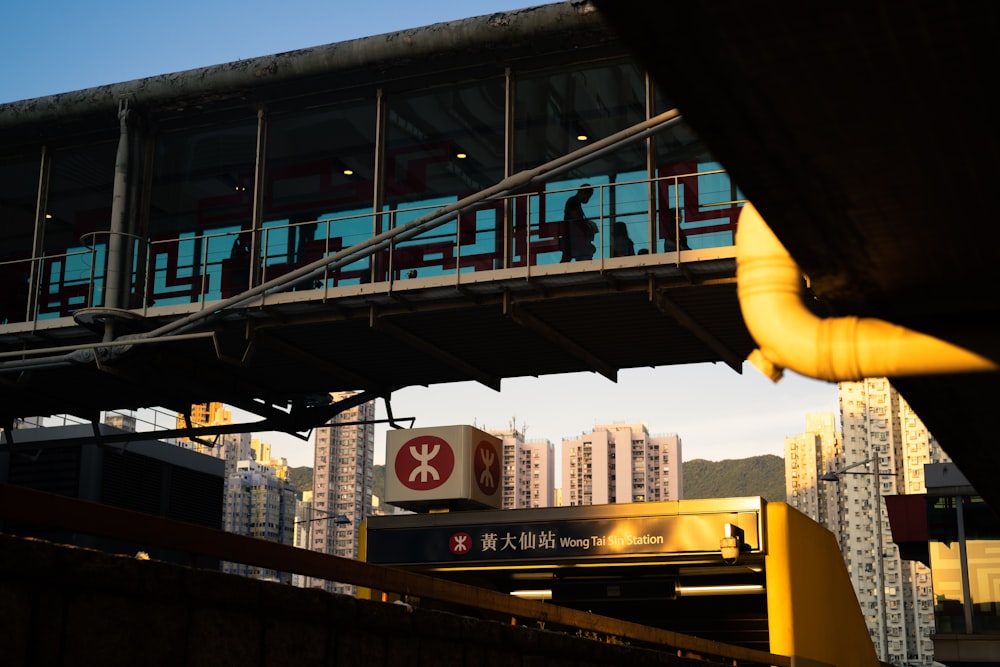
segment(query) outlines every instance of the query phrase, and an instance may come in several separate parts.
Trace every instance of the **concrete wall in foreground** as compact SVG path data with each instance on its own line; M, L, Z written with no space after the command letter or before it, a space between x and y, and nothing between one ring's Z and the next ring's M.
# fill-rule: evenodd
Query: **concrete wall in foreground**
M357 599L209 571L0 535L0 663L14 665L84 665L207 666L328 665L342 667L502 667L632 665L638 666L703 664L671 654L605 643L569 635L406 606Z

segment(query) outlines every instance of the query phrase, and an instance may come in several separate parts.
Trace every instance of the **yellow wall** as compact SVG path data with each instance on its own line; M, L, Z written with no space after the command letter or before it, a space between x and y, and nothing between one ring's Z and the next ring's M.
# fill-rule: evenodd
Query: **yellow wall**
M787 504L771 502L766 505L767 552L765 560L767 582L770 649L773 653L799 657L841 667L879 666L879 662L841 554L833 534Z

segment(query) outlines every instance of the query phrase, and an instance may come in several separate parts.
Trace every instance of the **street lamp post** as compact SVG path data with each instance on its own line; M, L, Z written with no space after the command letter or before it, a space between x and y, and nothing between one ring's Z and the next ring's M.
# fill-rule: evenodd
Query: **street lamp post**
M352 522L348 516L344 514L335 515L297 520L294 522L295 524L308 523L327 520L328 521L332 521L337 525L350 525Z
M313 550L312 539L313 522L326 521L332 521L336 528L352 525L352 521L350 517L342 513L338 514L324 509L309 506L308 518L295 519L294 522L297 540L302 539L296 544L302 544L305 549ZM315 579L302 575L305 586L313 585L308 582L315 582ZM327 516L314 516L315 513L321 513ZM302 536L300 539L300 530Z
M885 660L887 656L887 635L884 590L885 586L884 575L882 529L880 467L878 454L875 456L846 467L840 470L826 473L819 477L820 481L829 482L839 482L840 474L873 474L875 489L874 487L875 502L874 507L876 538L876 566L877 570L876 579L876 592L879 615L879 658ZM874 472L849 472L854 468L874 462Z
M344 514L338 514L319 508L309 507L308 518L296 518L293 522L294 529L296 533L296 539L298 539L300 530L304 533L303 541L308 549L312 538L312 523L319 521L331 521L338 527L352 524L351 518ZM316 513L322 513L328 516L317 517L313 515ZM305 524L301 529L298 526Z

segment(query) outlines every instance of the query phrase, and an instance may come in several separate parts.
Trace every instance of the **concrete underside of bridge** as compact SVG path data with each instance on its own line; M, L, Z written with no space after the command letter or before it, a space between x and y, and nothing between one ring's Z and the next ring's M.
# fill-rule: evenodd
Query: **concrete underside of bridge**
M877 317L962 345L995 362L1000 359L1000 301L996 294L999 234L992 194L996 179L1000 140L986 95L1000 59L996 32L1000 26L1000 6L986 1L955 3L849 2L821 8L788 0L760 5L735 1L649 4L638 0L594 0L597 6L714 152L800 266L826 314ZM991 415L1000 392L1000 373L889 378L991 506L1000 509L1000 487L994 480L1000 457Z

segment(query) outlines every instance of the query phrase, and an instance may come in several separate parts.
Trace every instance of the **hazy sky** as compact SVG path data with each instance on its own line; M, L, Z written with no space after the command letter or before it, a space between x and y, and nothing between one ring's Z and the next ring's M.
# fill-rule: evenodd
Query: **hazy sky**
M0 45L0 61L7 63L0 75L0 102L20 100L265 55L544 3L519 0L439 0L427 3L391 0L358 3L341 0L268 2L242 1L143 3L103 0L87 3L46 0L6 3L2 11L6 30ZM676 433L681 436L684 459L720 460L767 453L783 455L784 438L804 431L806 412L838 412L836 385L790 375L776 385L747 364L740 375L725 365L698 364L693 366L622 370L616 384L595 373L503 380L500 393L474 383L409 388L396 393L391 400L395 418L416 417L415 426L475 423L484 428L506 428L513 422L527 430L528 439L548 439L558 444L562 437L576 436L600 423L645 422L652 434ZM287 457L291 465L312 465L312 445L282 434L259 434L274 445L274 454ZM377 426L377 458L381 462L387 425ZM378 403L378 418L385 418L384 404Z

